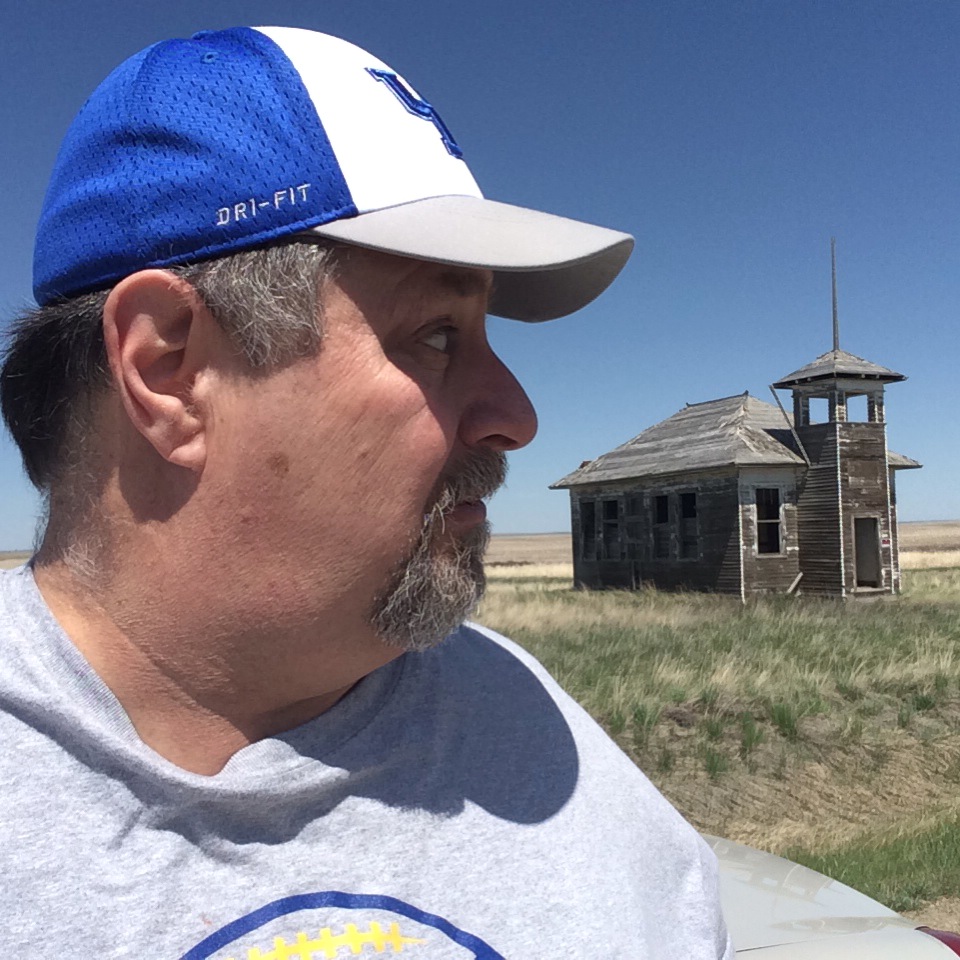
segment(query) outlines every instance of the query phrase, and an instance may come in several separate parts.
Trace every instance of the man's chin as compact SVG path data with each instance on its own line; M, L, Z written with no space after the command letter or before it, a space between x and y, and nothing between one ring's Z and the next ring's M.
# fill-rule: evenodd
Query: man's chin
M434 646L456 628L475 607L482 596L485 584L483 560L490 534L483 499L502 486L506 475L506 458L503 452L483 447L462 460L454 471L440 482L435 496L428 503L417 541L407 559L398 567L374 605L371 621L385 643L406 650L424 650Z
M409 651L424 651L436 645L460 625L481 599L485 585L483 559L490 536L490 525L485 520L473 524L461 533L450 523L426 524L414 551L399 567L375 605L372 621L385 644Z

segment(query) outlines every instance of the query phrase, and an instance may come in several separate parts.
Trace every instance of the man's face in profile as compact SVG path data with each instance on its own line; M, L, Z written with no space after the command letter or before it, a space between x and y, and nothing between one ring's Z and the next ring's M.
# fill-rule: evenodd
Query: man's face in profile
M230 380L207 466L223 489L224 503L241 505L232 525L243 543L240 551L259 558L259 591L269 590L279 619L332 608L343 631L374 628L382 641L406 649L422 649L440 640L469 613L482 591L482 556L488 534L483 501L504 481L505 451L526 445L536 432L536 418L526 395L487 343L485 318L491 274L355 249L349 251L339 274L322 292L324 341L318 354L264 378Z

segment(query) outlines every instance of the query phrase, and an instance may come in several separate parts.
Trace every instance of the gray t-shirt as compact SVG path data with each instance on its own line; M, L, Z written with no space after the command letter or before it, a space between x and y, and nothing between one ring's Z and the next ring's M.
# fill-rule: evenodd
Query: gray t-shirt
M122 707L65 635L43 602L28 567L0 574L0 800L1 944L6 957L159 960L301 960L403 954L414 960L605 958L692 960L733 956L718 907L715 859L700 839L598 727L526 653L482 627L463 627L432 652L405 655L367 677L332 709L301 727L239 750L220 773L210 777L185 772L142 744Z

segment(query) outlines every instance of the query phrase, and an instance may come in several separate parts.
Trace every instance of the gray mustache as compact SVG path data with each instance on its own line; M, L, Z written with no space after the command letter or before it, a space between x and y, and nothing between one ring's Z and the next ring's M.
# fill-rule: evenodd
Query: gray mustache
M507 474L507 462L505 454L501 451L484 448L473 453L457 467L456 472L444 480L440 494L434 507L434 511L445 512L459 503L483 500L489 498L504 484Z

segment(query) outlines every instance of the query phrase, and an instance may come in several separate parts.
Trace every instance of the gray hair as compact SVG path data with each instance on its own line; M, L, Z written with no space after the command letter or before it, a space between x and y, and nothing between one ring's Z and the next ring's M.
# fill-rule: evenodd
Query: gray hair
M95 401L111 386L102 328L103 308L110 291L103 290L29 309L13 319L0 369L0 402L4 420L20 450L27 475L46 499L50 522L72 524L69 515L83 510L78 498L89 502L91 485L82 480L91 470L88 438L94 435ZM246 362L251 374L273 370L300 358L317 354L323 334L319 296L322 285L335 274L340 248L327 242L297 240L167 270L190 283Z

